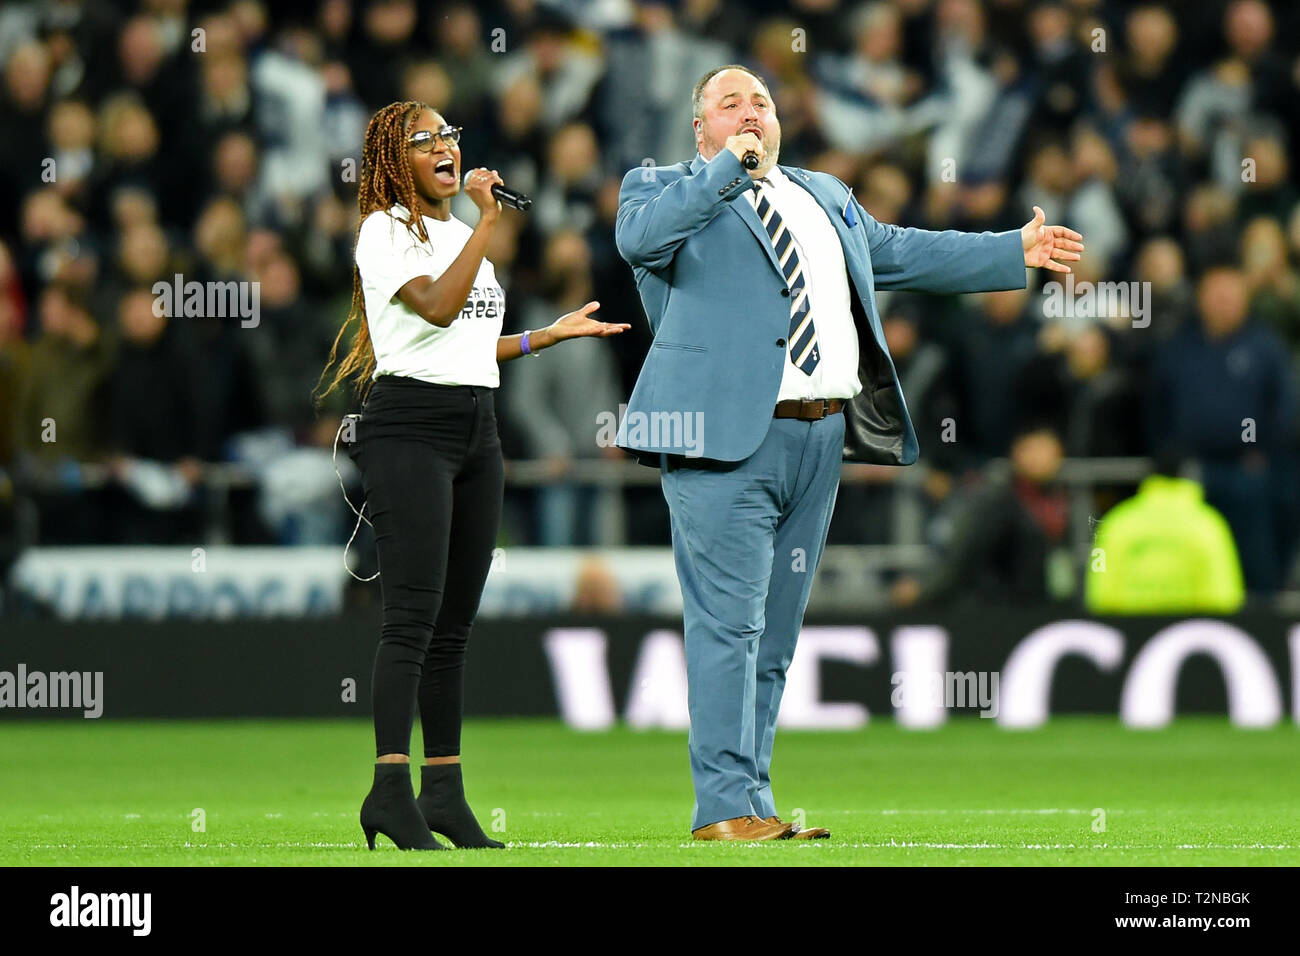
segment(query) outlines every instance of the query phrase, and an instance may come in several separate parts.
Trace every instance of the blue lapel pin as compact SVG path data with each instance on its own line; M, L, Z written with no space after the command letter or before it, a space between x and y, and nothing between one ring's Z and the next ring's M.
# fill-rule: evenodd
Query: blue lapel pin
M854 208L853 193L852 189L850 188L847 200L843 210L842 216L848 227L853 228L857 223L857 216Z

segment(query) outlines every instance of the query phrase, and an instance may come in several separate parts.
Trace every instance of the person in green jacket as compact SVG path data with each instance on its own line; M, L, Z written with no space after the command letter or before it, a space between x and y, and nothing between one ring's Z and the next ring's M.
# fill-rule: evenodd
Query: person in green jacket
M1241 607L1244 599L1243 577L1236 546L1227 522L1218 511L1204 501L1202 487L1195 481L1157 472L1143 480L1136 495L1116 505L1103 518L1096 534L1086 573L1085 598L1088 611L1101 614L1171 613L1233 613Z

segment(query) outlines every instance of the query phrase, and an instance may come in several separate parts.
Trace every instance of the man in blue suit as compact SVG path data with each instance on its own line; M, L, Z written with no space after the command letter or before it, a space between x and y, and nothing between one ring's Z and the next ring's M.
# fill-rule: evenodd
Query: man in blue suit
M778 817L769 772L780 700L832 513L842 460L907 465L918 457L917 441L885 341L875 300L875 288L951 293L1024 288L1026 265L1070 272L1060 260L1078 260L1082 236L1061 226L1045 227L1041 209L1022 230L995 234L928 231L881 224L865 212L842 182L826 174L777 165L781 130L764 81L743 66L713 69L696 85L693 106L698 155L692 162L631 170L622 183L615 235L619 252L631 266L655 337L619 428L618 445L661 469L661 486L670 510L675 561L682 590L691 724L689 747L695 793L692 832L696 839L776 839L829 837L825 828L799 829Z

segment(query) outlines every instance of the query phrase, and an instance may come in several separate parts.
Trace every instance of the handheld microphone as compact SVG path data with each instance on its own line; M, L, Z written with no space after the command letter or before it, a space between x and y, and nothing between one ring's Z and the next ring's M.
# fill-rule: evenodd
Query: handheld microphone
M521 193L499 184L493 184L491 188L491 195L504 205L520 211L528 211L532 204L531 198ZM465 175L463 183L467 186L469 175L474 171L470 170Z
M760 161L755 151L747 151L742 160L742 165L748 170L754 170L758 168Z

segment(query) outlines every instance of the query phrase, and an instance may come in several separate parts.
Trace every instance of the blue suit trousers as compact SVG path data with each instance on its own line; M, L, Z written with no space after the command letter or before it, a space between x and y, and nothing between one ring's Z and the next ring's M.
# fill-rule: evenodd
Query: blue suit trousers
M822 555L837 492L844 445L845 416L841 412L813 422L773 418L759 449L738 463L663 457L660 482L670 511L675 562L684 600L684 626L690 720L689 751L695 798L691 830L719 821L752 814L763 818L776 814L770 772L778 710L816 569Z

